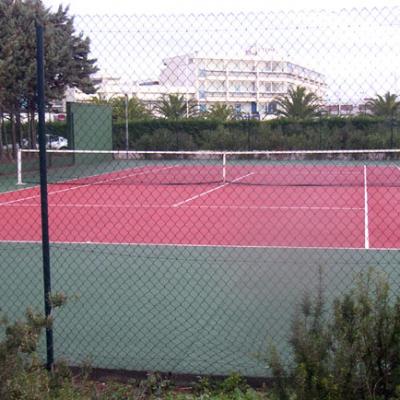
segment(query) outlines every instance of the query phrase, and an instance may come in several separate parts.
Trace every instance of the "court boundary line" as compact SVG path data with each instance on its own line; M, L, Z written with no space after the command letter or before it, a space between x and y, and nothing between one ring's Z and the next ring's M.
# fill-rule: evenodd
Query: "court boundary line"
M139 172L126 175L110 179L106 179L95 182L82 185L72 183L70 184L76 186L54 191L49 191L47 195L51 195L65 192L100 184L119 180L134 176L148 174L155 171L144 171L146 172ZM7 202L0 202L0 206L3 206L20 202L26 200L30 200L36 198L40 198L40 193L36 195L9 201ZM162 171L166 169L170 169L176 166L167 166L169 167L164 167L154 172ZM66 181L59 184L66 185L70 181ZM85 179L85 178L76 178L73 180ZM95 176L102 176L100 174ZM105 174L110 174L109 172ZM90 176L90 178L94 176Z
M231 181L218 186L209 190L203 192L190 198L184 200L176 203L171 206L175 208L176 208L184 204L197 199L201 197L223 188L231 184L256 173L252 172L235 179Z
M138 243L134 242L130 243L124 242L106 242L84 241L71 242L59 241L50 241L50 244L68 245L72 245L76 244L81 245L91 245L95 246L106 245L130 246L172 247L196 247L203 248L207 247L212 248L217 248L266 249L279 249L283 250L286 249L290 250L294 249L303 250L352 250L381 251L399 251L400 248L371 248L366 249L365 247L347 247L305 246L285 246L279 245L275 246L269 245L235 245L203 244L177 243ZM0 244L8 243L15 244L42 244L42 240L0 240Z
M365 207L344 207L312 206L246 206L224 205L201 205L197 206L191 205L181 206L181 208L192 209L221 209L244 210L303 210L342 211L364 211ZM51 204L47 205L54 208L58 207L73 208L99 208L122 209L128 209L130 208L135 209L142 208L146 209L159 208L177 208L172 205L164 204L129 204L125 205L111 204L88 204L60 203L58 204ZM40 207L40 203L34 204L0 204L0 206L21 207Z
M367 167L368 166L364 165L364 247L368 250L370 246L369 237L369 214L368 210L369 206L368 205L368 193L367 172Z
M33 184L30 186L22 188L18 188L14 190L10 190L3 192L0 191L0 196L3 194L7 194L14 193L35 188L40 188L40 183L35 183L37 184ZM81 179L83 178L73 178L63 181L58 182L60 183L51 183L53 182L48 183L48 185L57 184L69 184L69 182L73 182ZM103 175L115 173L117 171L110 171L110 172L95 174L87 176L86 178L94 178ZM29 185L29 183L25 183L24 182L20 183L15 184L18 186L25 185ZM132 170L132 168L126 168L120 171L128 170ZM138 167L141 168L145 168L143 167Z

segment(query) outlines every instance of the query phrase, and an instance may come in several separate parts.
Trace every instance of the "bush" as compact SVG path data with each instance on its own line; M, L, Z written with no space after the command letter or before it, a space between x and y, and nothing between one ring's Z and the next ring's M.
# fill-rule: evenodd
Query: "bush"
M325 310L325 304L321 288L313 299L308 294L302 299L292 325L290 344L293 351L293 364L289 370L285 369L275 349L270 350L269 364L275 378L275 392L278 398L287 400L293 395L295 399L309 400L313 399L330 400L383 399L387 400L399 398L400 378L400 298L390 299L389 283L384 277L372 270L358 275L354 289L335 300L330 313Z
M195 145L191 136L186 133L177 131L178 132L172 132L166 129L157 129L154 133L150 134L145 134L136 142L135 146L135 150L151 151L151 150L155 151L160 149L168 151L189 150L195 150Z
M220 151L229 150L231 151L247 149L247 136L245 133L227 129L221 125L215 130L207 130L201 132L200 137L199 143L201 149L208 149Z
M286 118L281 118L265 121L252 120L222 121L192 118L178 120L158 119L129 121L129 145L131 150L138 150L144 147L143 143L156 144L160 147L151 146L153 150L165 150L169 149L178 150L193 149L210 150L294 150L343 149L370 149L387 148L400 144L400 136L397 126L399 121L389 122L381 117L361 116L353 117L326 117L304 120L293 120ZM115 149L125 149L125 124L119 123L113 125L113 144ZM161 130L171 132L170 142L158 142L158 138L151 138ZM180 141L176 141L176 135L189 138Z

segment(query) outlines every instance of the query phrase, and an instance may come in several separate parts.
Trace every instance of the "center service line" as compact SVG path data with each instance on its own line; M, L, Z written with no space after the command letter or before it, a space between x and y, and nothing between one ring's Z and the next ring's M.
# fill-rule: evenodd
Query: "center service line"
M252 173L247 174L235 179L232 181L221 185L192 197L177 203L173 204L172 207L176 208L186 203L206 195L210 193L225 187L226 186L234 182L236 182L249 176L253 174L254 174L254 172L250 172Z
M364 167L364 229L365 227L364 234L364 239L365 237L364 245L365 249L369 249L370 244L369 243L369 226L368 205L368 197L367 176L367 168L365 164Z

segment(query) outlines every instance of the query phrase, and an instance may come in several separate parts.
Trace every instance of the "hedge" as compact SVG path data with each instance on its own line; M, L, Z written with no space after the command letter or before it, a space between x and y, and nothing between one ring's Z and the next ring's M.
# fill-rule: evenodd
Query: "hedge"
M282 118L266 121L251 120L231 121L224 122L195 119L188 119L176 121L157 119L141 121L129 121L129 149L134 150L302 150L333 149L372 149L400 147L399 120L386 120L382 118L367 116L357 116L355 117L329 117L300 121ZM120 123L113 126L113 144L115 149L125 149L125 124Z
M399 119L388 120L383 118L367 116L357 116L353 117L327 117L301 121L282 118L266 121L251 120L227 121L196 119L169 120L165 119L138 120L129 122L129 149L134 150L301 150L326 149L366 149L393 148L400 147L400 138ZM113 149L125 149L125 123L113 123ZM47 132L56 135L67 137L67 127L65 122L49 122L46 126ZM5 123L5 133L10 144L10 125ZM26 138L28 130L27 124L22 124L22 136Z

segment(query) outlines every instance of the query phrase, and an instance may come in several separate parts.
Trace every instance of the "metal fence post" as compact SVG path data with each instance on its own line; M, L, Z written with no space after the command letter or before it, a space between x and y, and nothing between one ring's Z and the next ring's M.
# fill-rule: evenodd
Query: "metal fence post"
M40 167L40 185L42 236L43 275L44 283L44 294L45 316L48 317L51 315L51 301L50 297L51 291L50 251L49 240L48 200L47 181L46 139L45 134L45 101L44 58L44 39L43 35L44 29L42 25L36 22L36 37L37 49L36 53L37 73L37 96L38 118L39 151ZM53 337L52 326L46 327L46 346L47 360L46 365L47 369L51 370L54 360Z

